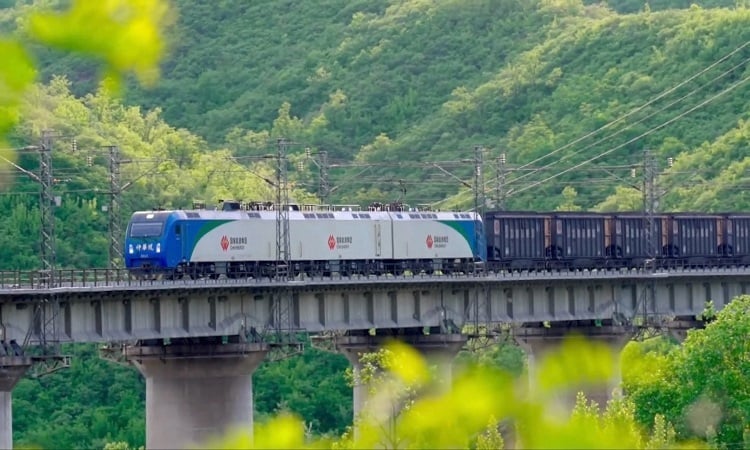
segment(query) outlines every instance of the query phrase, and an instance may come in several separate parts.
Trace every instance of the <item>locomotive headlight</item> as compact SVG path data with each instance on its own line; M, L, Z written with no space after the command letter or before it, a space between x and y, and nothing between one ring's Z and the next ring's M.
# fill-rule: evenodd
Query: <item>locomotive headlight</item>
M157 243L156 246L156 253L160 253L161 251L161 247L160 243Z
M132 244L129 244L128 249L128 253L132 255L134 253L134 249Z

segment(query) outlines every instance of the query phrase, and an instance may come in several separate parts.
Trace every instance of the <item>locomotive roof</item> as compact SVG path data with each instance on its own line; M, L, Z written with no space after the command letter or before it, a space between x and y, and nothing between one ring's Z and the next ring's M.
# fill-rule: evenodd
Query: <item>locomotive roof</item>
M349 220L475 220L476 214L469 212L459 212L407 211L403 212L387 211L288 211L289 220L311 220L324 219ZM230 211L198 209L200 210L144 211L133 213L133 220L143 220L147 217L157 220L166 220L171 214L180 219L236 220L248 220L252 219L271 220L276 220L277 212L272 210L260 211L234 210Z

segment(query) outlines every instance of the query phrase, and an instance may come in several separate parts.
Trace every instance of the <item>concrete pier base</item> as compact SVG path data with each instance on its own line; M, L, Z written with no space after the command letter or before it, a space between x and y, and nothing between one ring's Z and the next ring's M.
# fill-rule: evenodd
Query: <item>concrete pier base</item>
M665 327L667 329L668 333L674 340L680 344L684 342L687 337L689 331L703 328L706 326L706 322L697 320L693 317L680 317L667 323Z
M29 368L32 362L30 357L18 356L4 356L0 358L0 449L13 449L12 416L12 389Z
M194 344L162 346L140 346L126 347L124 351L126 358L138 368L146 379L146 449L178 449L198 445L211 438L219 437L230 429L243 428L252 432L253 416L252 373L262 361L268 350L267 344L253 343L237 344Z
M534 384L537 379L537 366L541 359L551 353L559 350L561 344L565 338L574 334L581 335L590 340L605 343L611 350L614 357L614 372L611 378L600 383L575 386L555 392L552 397L545 400L552 401L554 408L569 414L575 404L575 399L578 392L583 392L589 401L596 401L600 406L600 410L604 409L613 391L621 385L621 373L619 363L619 356L622 350L632 336L632 332L624 327L614 326L580 326L573 328L520 328L515 330L514 337L519 346L526 352L528 365L529 387L530 394L538 394L538 389Z
M418 350L425 358L429 364L437 367L436 381L442 389L449 389L452 381L452 362L454 357L467 341L467 336L459 334L444 334L442 335L414 335L392 336L346 336L337 338L335 342L336 349L347 357L356 374L362 367L360 359L363 354L377 351L386 343L395 340L403 342ZM354 385L353 390L353 413L355 420L360 417L366 406L369 395L369 385ZM358 433L355 425L355 438Z

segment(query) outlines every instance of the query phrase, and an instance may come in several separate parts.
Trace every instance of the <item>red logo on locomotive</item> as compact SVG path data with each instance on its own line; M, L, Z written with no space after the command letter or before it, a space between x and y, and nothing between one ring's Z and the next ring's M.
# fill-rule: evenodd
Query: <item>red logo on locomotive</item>
M330 250L333 250L335 248L336 244L336 238L331 234L328 239L328 246Z
M426 239L426 244L429 249L430 249L433 247L433 243L434 243L432 235L428 235Z
M223 251L227 251L229 246L230 242L227 236L226 235L221 238L220 245Z

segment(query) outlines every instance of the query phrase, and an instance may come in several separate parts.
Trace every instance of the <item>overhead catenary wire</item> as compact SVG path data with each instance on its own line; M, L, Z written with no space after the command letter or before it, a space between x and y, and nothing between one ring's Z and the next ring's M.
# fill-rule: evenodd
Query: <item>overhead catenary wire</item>
M590 162L598 159L659 130L692 112L704 106L717 98L734 89L747 80L746 78L737 82L726 89L671 119L631 139L626 142L572 167L523 188L510 191L506 195L517 194L576 169ZM638 121L634 125L676 104L700 90L731 73L750 62L750 58L747 58L703 85L657 111ZM529 171L511 180L506 184L513 184L543 170L549 170L555 163L551 163L536 169ZM437 205L456 200L471 193L471 191L461 191L445 199L434 203ZM592 146L600 143L633 126L630 126L583 148L566 157L559 159L562 161ZM583 138L580 138L544 156L548 156L581 141ZM721 61L749 45L750 40L725 57ZM605 127L601 127L591 133L587 134L584 138L591 136ZM706 69L689 79L690 81L700 74L705 73ZM540 157L531 162L537 162L544 157ZM519 167L523 168L528 167L529 163ZM712 64L709 68L715 67L717 63ZM484 187L488 184L492 184L490 180ZM680 86L686 83L682 82Z
M609 128L642 110L707 72L739 52L750 44L750 41L747 41L718 60L686 79L674 86L664 91L652 99L614 120L560 147L521 166L521 168L527 167L535 164L544 159L554 155L604 130Z
M515 191L516 194L526 191L578 168L597 160L647 136L669 125L720 97L735 89L749 80L750 80L750 74L748 76L736 82L729 87L689 109L653 128L623 143L584 161L544 179L526 186Z
M626 131L652 117L666 110L690 97L722 78L730 74L739 68L750 62L750 58L748 58L717 76L708 82L694 89L688 93L644 117L635 122L631 123L625 127L620 129L613 133L591 143L571 153L565 155L559 159L542 167L538 170L549 168L578 154L612 138ZM527 172L520 176L510 180L508 184L517 183L537 172ZM510 191L508 195L513 193Z

